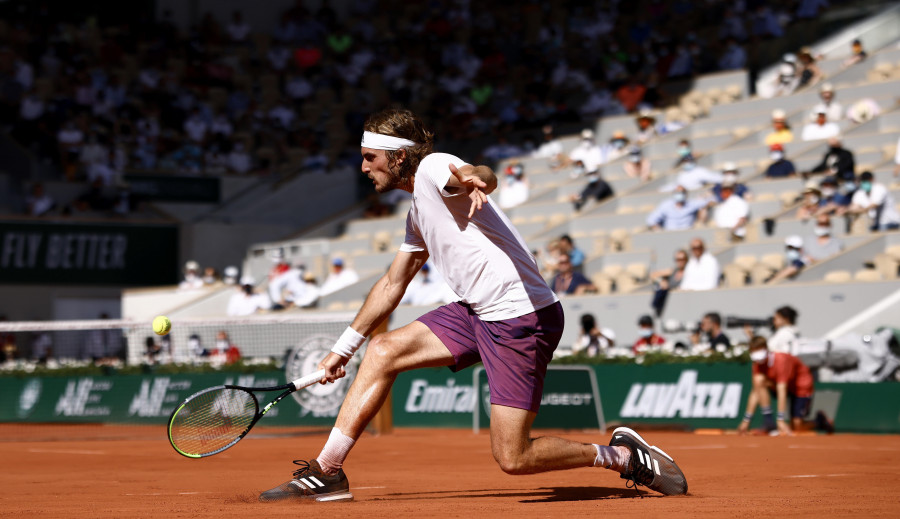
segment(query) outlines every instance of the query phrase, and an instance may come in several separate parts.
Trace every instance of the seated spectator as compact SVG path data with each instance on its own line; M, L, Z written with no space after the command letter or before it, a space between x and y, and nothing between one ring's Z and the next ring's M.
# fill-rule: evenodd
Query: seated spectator
M706 218L706 211L707 201L699 198L688 199L688 192L681 186L677 186L671 197L662 201L647 217L647 226L652 230L682 230L692 228L699 218L703 222Z
M637 144L641 145L645 144L657 136L657 132L655 126L656 122L656 118L649 109L642 109L639 113L635 120L637 127L637 133L634 140Z
M652 175L651 168L651 163L647 158L643 157L642 150L639 146L631 146L628 151L628 157L623 166L626 174L630 177L635 178L640 178L642 182L646 182L650 180Z
M859 39L854 39L851 44L851 56L847 58L844 62L844 66L850 66L861 62L865 60L868 55Z
M806 266L813 262L804 252L803 245L803 240L800 236L792 235L785 238L785 252L786 262L785 267L764 282L771 284L777 283L786 279L792 279L798 275Z
M661 192L666 192L674 190L676 186L681 186L689 191L694 191L703 187L717 184L722 182L722 174L718 172L699 165L694 160L687 160L681 165L681 170L676 177L676 181L665 186L660 189Z
M819 113L824 109L828 121L837 123L844 117L843 106L839 102L835 100L835 94L833 85L827 82L822 84L819 93L821 102L814 107L810 114L810 119L815 120Z
M722 201L717 203L712 201L712 218L716 227L730 230L732 240L742 240L746 234L746 226L749 221L750 211L749 203L735 193L734 186L723 181L721 191Z
M569 152L568 156L564 155L560 156L560 161L556 168L576 167L578 171L573 175L587 175L599 171L600 166L606 161L602 148L595 143L593 130L585 127L580 134L581 138L578 144Z
M673 259L674 263L673 267L652 272L649 278L661 288L667 290L674 290L680 287L688 260L688 252L682 249L680 249L675 252Z
M215 362L225 364L233 364L240 360L241 356L240 350L231 340L227 332L221 329L216 336L216 347L211 353L210 358Z
M723 353L731 349L731 343L729 338L722 330L722 324L720 314L716 312L709 312L703 316L698 329L691 334L691 341L695 347L700 346L706 346L701 348L709 352L716 352Z
M592 292L596 292L597 288L589 279L579 272L574 270L569 254L563 251L559 256L557 262L557 274L551 281L549 285L558 296L569 295L581 295Z
M841 141L838 137L832 137L827 140L828 147L822 161L805 174L805 176L813 174L825 174L835 176L838 180L845 181L849 180L852 181L855 177L855 162L853 153L849 150L843 148Z
M821 193L815 181L811 180L807 184L802 194L802 202L796 213L796 217L802 221L805 221L815 216L820 210L824 203L822 199Z
M255 279L249 276L243 276L240 281L240 285L236 287L237 292L233 294L229 300L226 310L227 316L242 316L251 315L258 312L269 310L272 305L269 296L263 293L256 293L254 287L255 283Z
M654 321L650 315L643 315L638 319L639 332L639 336L631 348L634 355L641 355L648 352L659 350L666 342L664 338L655 332Z
M213 286L219 284L220 282L219 276L215 268L211 266L204 267L204 271L202 279L204 286Z
M237 267L232 265L225 268L223 272L223 283L227 285L232 286L236 285L238 281L239 271Z
M543 142L538 147L532 154L533 157L550 159L550 163L551 167L557 165L563 152L562 144L555 138L552 125L544 125L542 129Z
M195 261L191 260L186 263L184 269L184 279L179 284L178 288L181 290L189 290L202 288L204 284L200 272L200 265Z
M770 158L772 162L767 168L765 174L766 178L782 178L791 177L796 175L796 170L794 164L785 157L784 148L782 144L777 143L770 146Z
M613 133L608 143L603 148L604 159L605 163L613 161L625 155L628 151L629 140L621 130L616 130Z
M37 181L32 187L32 191L30 196L26 198L26 212L29 216L33 216L37 217L46 215L56 207L56 203L54 199L45 193L43 183Z
M718 261L713 255L706 251L704 243L700 238L695 238L691 241L690 248L690 255L684 271L680 286L680 290L693 291L711 290L718 286L721 274L721 270Z
M425 263L421 268L418 275L407 287L405 294L401 299L400 304L419 305L446 304L458 300L458 297L436 271L432 270L429 264Z
M558 239L560 251L569 255L573 269L578 272L583 272L584 263L585 259L585 255L583 251L574 245L574 241L568 234L564 234Z
M690 142L686 139L683 139L679 141L677 149L678 158L673 167L678 168L683 166L687 162L696 163L696 158L693 152Z
M555 275L557 263L559 256L562 251L559 239L552 239L544 249L537 250L533 251L534 256L538 259L541 269L541 273L545 280L549 280Z
M726 162L723 167L722 172L722 181L713 186L712 191L713 198L718 202L724 202L722 194L723 186L731 186L733 193L738 196L746 200L752 200L752 195L746 185L738 182L739 172L739 168L732 162Z
M777 109L772 112L772 124L773 130L765 137L765 144L769 146L776 144L780 144L784 145L793 141L793 135L786 119L786 114L784 110Z
M331 272L325 280L320 288L320 296L324 297L330 294L338 291L359 281L359 276L355 270L346 267L342 258L337 257L332 260L331 267Z
M860 124L871 120L880 114L882 110L877 101L871 98L863 98L853 103L847 110L846 117L851 121L857 124Z
M828 121L827 116L827 110L823 105L818 108L815 120L804 126L801 136L802 141L824 140L833 137L838 137L840 133L840 128L837 123Z
M804 88L818 83L824 76L821 70L816 63L816 57L814 57L810 48L804 46L799 53L798 57L800 64L799 76L797 89Z
M816 225L813 230L813 235L804 239L804 253L814 262L821 261L834 255L843 250L844 246L843 241L832 236L831 217L826 213L819 213L816 217Z
M855 182L852 189L848 194L845 186L840 186L835 176L827 176L822 181L819 188L822 196L822 202L816 214L840 216L845 213L850 204L852 192L855 191Z
M190 355L194 358L199 358L208 357L210 353L207 349L203 347L202 340L201 336L195 333L189 336L187 344Z
M232 172L241 174L248 173L252 168L252 158L249 153L248 154L244 148L244 143L240 141L236 141L233 145L231 151L228 153L226 162L228 170Z
M499 197L499 204L502 209L506 209L518 206L527 201L529 194L529 186L528 182L524 177L524 166L519 163L509 165L504 172L505 182L502 186Z
M581 353L589 357L594 357L599 356L611 348L615 347L615 332L611 329L607 327L601 327L597 325L596 320L593 314L588 313L581 315L581 329L578 338L574 344L572 350L573 355Z
M897 210L894 197L885 185L874 181L874 175L867 170L859 176L858 188L853 195L847 213L853 215L867 214L870 220L870 230L874 231L895 230L900 228L900 214Z
M794 64L788 62L784 62L779 65L778 74L775 78L773 92L774 96L784 96L789 95L795 91L799 83L799 78Z

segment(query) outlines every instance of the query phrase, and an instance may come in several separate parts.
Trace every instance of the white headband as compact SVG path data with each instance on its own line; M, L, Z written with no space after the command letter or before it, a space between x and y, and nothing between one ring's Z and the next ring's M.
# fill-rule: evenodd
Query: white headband
M397 150L406 147L415 145L416 143L410 140L381 134L365 131L362 138L361 146L367 148L378 150Z

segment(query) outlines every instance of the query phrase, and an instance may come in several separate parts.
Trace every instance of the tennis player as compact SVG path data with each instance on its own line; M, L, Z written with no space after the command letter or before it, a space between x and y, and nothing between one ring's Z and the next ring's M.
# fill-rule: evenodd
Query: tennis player
M687 493L687 482L673 459L628 428L616 428L609 446L577 442L550 436L532 438L530 429L540 406L546 369L563 332L564 318L560 302L544 281L524 240L488 196L498 184L490 167L469 165L454 155L432 152L433 136L418 117L408 110L389 109L371 116L364 125L361 147L363 173L372 180L378 193L400 188L413 194L406 224L406 237L386 274L378 280L351 324L319 366L327 371L323 384L344 377L344 366L373 330L395 309L412 279L428 258L461 300L438 308L405 326L373 338L326 443L317 459L293 461L300 466L291 480L261 494L260 501L295 499L326 501L353 499L342 465L361 433L383 404L398 373L418 368L447 366L455 372L482 361L488 378L491 403L491 453L507 474L525 474L592 466L615 470L634 485L642 485L667 495Z

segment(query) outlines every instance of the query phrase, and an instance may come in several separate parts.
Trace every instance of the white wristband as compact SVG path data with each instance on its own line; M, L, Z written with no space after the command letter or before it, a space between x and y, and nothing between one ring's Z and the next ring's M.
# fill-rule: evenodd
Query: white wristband
M347 327L335 344L331 351L343 357L348 359L352 357L354 353L358 350L366 339L366 337L358 333L351 327Z

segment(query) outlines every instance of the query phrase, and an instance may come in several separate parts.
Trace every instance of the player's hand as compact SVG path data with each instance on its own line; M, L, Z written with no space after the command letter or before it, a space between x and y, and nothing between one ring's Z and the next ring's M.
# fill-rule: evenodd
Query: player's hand
M780 435L784 435L788 436L793 435L793 432L789 425L783 420L779 420L777 423L777 428Z
M749 426L750 422L748 421L742 421L739 426L737 430L739 434L743 435L748 433L749 431Z
M472 201L471 207L468 216L470 218L474 215L475 211L481 209L483 204L487 203L487 195L484 193L488 186L485 182L473 174L475 168L471 165L466 165L459 169L452 163L448 165L451 172L466 190L467 195Z
M323 385L327 383L333 382L345 376L346 373L343 367L349 360L333 352L330 352L327 357L320 362L317 369L323 369L327 372L319 383Z

